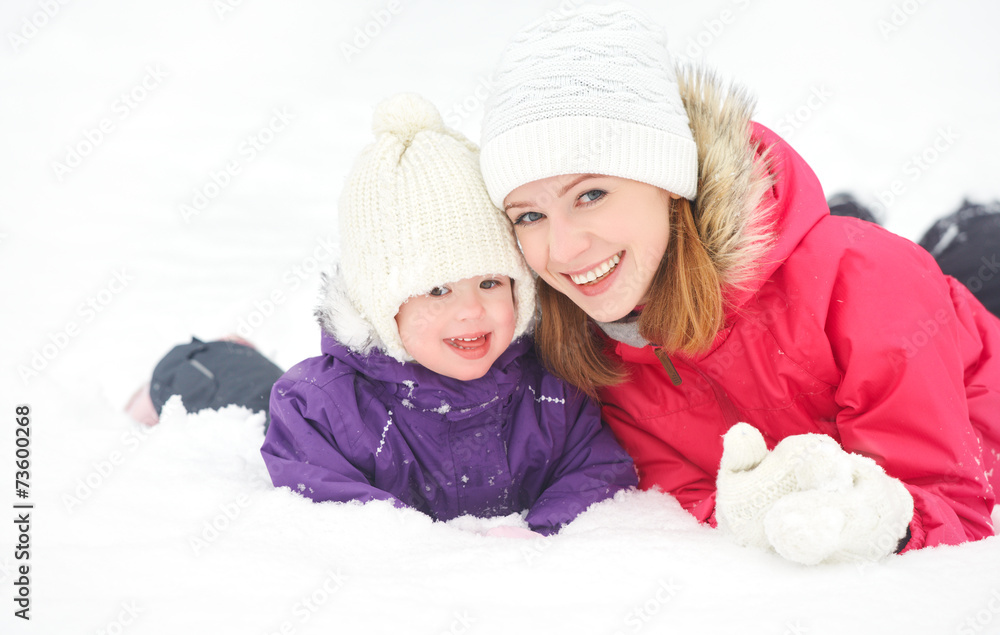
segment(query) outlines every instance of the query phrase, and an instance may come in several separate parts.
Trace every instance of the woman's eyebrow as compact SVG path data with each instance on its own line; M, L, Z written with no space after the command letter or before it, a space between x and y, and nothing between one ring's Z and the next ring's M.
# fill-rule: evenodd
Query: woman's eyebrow
M596 178L600 176L595 174L584 174L579 176L561 188L556 197L561 197L564 195L571 189L583 181L590 178ZM528 202L512 202L504 206L504 212L512 208L519 207L528 207L533 205L530 201Z

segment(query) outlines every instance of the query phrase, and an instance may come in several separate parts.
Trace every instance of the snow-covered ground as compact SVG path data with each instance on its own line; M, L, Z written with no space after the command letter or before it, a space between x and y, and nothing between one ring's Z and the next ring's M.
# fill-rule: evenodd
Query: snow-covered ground
M667 495L634 493L592 508L556 537L543 540L488 539L476 532L511 519L441 523L389 506L316 504L271 487L259 456L262 417L234 408L188 415L176 406L151 430L130 422L121 408L161 355L182 340L241 332L284 368L318 352L318 331L311 316L320 271L335 253L337 196L350 163L370 138L370 114L377 101L400 90L420 92L442 107L447 123L476 139L491 69L507 39L527 21L573 2L527 2L175 0L169 2L9 0L0 9L0 298L0 360L0 472L9 478L0 498L10 516L0 522L0 633L87 633L655 633L1000 633L1000 543L998 539L907 554L878 565L806 568L733 546L689 517ZM996 2L731 0L687 3L636 1L667 28L675 55L701 59L750 87L759 97L758 119L786 137L814 167L828 193L849 189L878 210L887 227L912 239L966 198L999 199L1000 7ZM30 406L30 479L27 499L15 496L15 405ZM16 560L18 504L31 503L28 560ZM16 618L19 570L30 564L30 623Z

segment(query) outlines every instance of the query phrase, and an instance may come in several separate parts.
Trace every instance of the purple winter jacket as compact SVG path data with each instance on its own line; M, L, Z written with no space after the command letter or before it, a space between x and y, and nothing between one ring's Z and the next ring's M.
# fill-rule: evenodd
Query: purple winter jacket
M465 382L439 375L415 363L402 363L376 349L363 354L345 346L324 330L321 343L322 355L296 364L275 383L270 400L271 423L261 452L275 486L286 486L316 501L388 500L417 509L441 521L468 514L480 517L502 516L527 510L526 521L533 530L551 535L590 505L638 483L632 460L602 423L598 407L572 387L546 372L535 358L530 336L513 342L483 378Z

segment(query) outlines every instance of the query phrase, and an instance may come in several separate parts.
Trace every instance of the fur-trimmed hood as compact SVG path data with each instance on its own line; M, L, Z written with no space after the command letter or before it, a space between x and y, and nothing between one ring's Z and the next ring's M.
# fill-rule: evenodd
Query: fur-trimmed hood
M751 118L755 104L754 98L744 88L726 84L713 72L703 68L680 67L677 72L679 88L698 150L699 180L697 197L693 202L693 211L699 234L720 275L720 279L727 290L727 300L733 304L733 292L750 290L764 280L762 258L774 245L774 202L770 194L775 178L769 154L753 136Z
M329 272L323 273L319 305L315 311L316 318L324 332L349 349L359 354L366 355L377 349L384 351L386 346L370 323L354 306L347 296L346 285L339 262L334 264Z

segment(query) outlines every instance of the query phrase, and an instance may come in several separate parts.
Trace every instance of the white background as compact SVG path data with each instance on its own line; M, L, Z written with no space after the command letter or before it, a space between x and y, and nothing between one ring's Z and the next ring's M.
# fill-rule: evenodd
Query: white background
M32 408L31 623L14 620L14 526L0 517L0 631L33 633L272 633L276 632L545 633L724 632L767 633L1000 633L1000 545L994 540L909 554L877 566L803 568L734 547L695 522L664 495L634 495L593 509L557 537L537 544L480 538L476 523L433 523L418 514L374 506L315 505L270 487L259 458L260 417L237 411L170 417L150 431L131 423L120 410L160 357L178 342L241 332L284 368L318 352L318 329L312 318L320 268L332 259L338 193L352 160L370 139L370 116L376 102L399 91L418 91L440 106L447 123L477 140L491 68L511 34L559 3L509 2L184 0L155 2L5 1L0 12L0 326L0 473L10 477L0 499L14 505L14 405ZM816 171L828 194L848 189L874 208L886 226L912 240L964 199L998 199L1000 5L992 1L743 2L636 2L667 29L674 55L707 63L757 94L757 119L786 137ZM312 598L317 610L304 611L300 599Z

